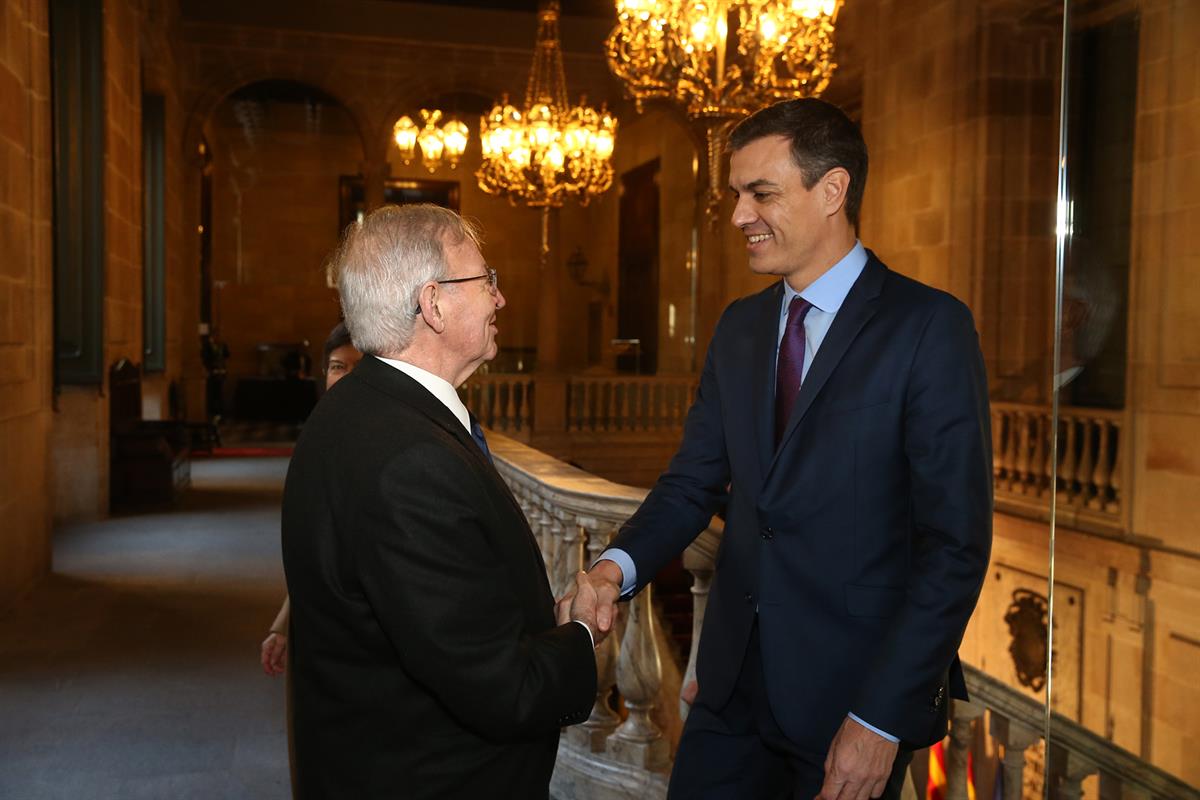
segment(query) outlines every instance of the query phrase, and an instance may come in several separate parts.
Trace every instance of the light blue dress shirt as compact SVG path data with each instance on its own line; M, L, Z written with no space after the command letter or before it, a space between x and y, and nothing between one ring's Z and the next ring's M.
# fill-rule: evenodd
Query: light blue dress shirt
M867 253L861 242L856 241L853 249L799 294L783 280L784 293L781 303L776 355L786 328L789 306L794 297L801 296L813 306L805 318L805 354L802 372L802 381L806 376L814 358L850 290L861 274L867 262ZM622 596L628 596L636 585L636 567L631 557L624 550L613 548L603 552L596 560L611 560L621 568L623 577ZM882 731L850 713L851 718L886 739L897 743L898 738Z

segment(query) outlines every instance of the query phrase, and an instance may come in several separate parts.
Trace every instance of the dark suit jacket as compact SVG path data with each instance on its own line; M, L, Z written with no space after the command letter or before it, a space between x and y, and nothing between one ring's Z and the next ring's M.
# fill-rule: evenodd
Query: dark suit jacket
M334 386L307 421L290 464L285 490L282 529L284 563L290 595L295 748L299 798L403 798L546 797L561 726L586 720L596 693L595 660L588 633L577 623L555 627L552 597L541 556L525 518L500 476L452 413L415 380L375 358L365 357L353 373Z
M890 271L871 253L866 267L846 298L810 367L778 450L773 445L774 374L782 284L730 304L717 325L679 451L646 500L613 542L636 562L639 589L704 528L727 489L729 505L698 656L699 700L719 709L734 688L757 607L766 689L781 729L802 749L823 754L848 712L900 738L906 747L926 746L945 735L947 694L966 697L956 652L985 576L991 544L992 488L988 397L984 367L970 311L953 297Z

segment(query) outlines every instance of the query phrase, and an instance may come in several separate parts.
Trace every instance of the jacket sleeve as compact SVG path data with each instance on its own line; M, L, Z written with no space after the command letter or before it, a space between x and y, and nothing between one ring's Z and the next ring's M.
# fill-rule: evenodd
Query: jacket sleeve
M939 695L978 598L989 562L992 524L992 476L990 418L985 370L970 310L947 296L933 309L914 354L905 400L904 438L909 474L912 522L911 567L906 599L875 654L872 669L850 710L862 719L908 742L923 742L942 699Z
M722 401L717 376L717 363L722 326L729 314L728 308L716 328L706 357L695 399L688 413L680 447L640 507L621 529L610 545L610 549L622 549L634 560L637 576L636 593L650 583L661 568L681 552L707 527L727 492L730 472L723 421Z
M391 460L379 478L379 502L360 510L351 545L367 599L405 669L434 695L466 727L495 742L546 732L587 719L597 690L595 659L588 631L574 622L539 632L530 631L512 581L529 573L529 568L505 563L495 538L529 534L515 522L488 517L483 482L463 454L432 441L408 446Z

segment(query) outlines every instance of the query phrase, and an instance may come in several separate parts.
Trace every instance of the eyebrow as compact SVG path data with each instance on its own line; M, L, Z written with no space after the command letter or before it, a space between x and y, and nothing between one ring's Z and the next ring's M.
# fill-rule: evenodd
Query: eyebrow
M777 190L781 188L779 185L766 179L757 179L746 184L744 188L748 191L756 192L765 189L770 189ZM729 189L736 193L739 191L737 187L730 183Z

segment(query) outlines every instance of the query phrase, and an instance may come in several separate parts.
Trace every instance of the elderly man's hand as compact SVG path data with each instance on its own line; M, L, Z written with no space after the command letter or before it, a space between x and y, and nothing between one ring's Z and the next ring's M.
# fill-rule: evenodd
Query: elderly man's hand
M875 733L847 716L832 741L824 766L825 779L816 800L863 800L880 797L887 785L898 751L898 745Z
M602 559L585 575L597 594L596 621L598 632L607 636L615 622L617 613L616 605L620 598L623 573L618 565L607 559ZM564 607L569 608L578 590L578 584L570 589L558 602L557 607L560 621L563 617Z
M606 637L610 628L602 628L597 620L600 604L597 589L586 572L581 571L576 574L574 586L556 605L556 616L558 624L562 625L572 621L580 622L587 626L592 635L594 645L599 645Z

